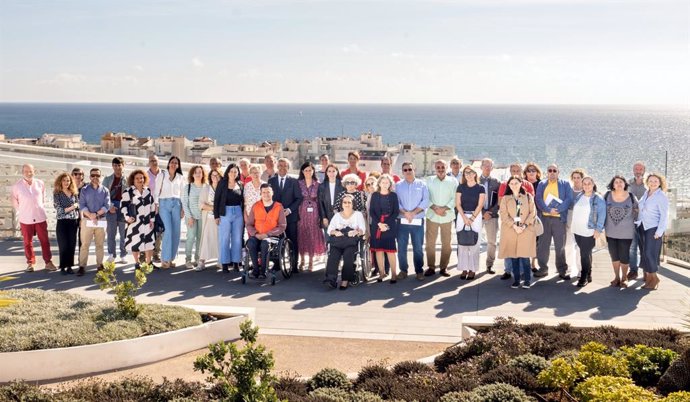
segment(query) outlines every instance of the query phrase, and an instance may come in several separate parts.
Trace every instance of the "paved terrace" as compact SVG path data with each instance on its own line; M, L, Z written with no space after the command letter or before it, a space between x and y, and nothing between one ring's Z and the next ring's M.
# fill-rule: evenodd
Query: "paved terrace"
M370 282L344 291L326 289L321 283L323 263L317 265L314 272L295 275L290 280L280 280L275 286L252 281L242 286L238 273L224 274L213 269L197 272L179 267L173 270L153 272L138 298L139 302L165 302L210 305L226 305L256 308L256 320L263 334L269 334L439 342L455 342L460 340L462 319L474 321L489 320L495 316L512 316L524 321L549 323L568 322L580 326L605 325L645 328L671 327L681 329L690 311L690 270L666 265L659 271L662 280L659 291L640 290L641 281L634 282L630 288L622 290L608 286L612 276L608 252L601 250L594 253L593 283L581 290L573 283L565 283L554 274L539 280L530 290L509 288L511 281L500 280L498 275L489 275L483 272L473 281L459 280L455 256L451 260L451 278L442 278L437 275L420 282L412 276L395 284ZM96 298L110 298L93 283L95 269L91 265L86 277L62 276L59 272L47 273L40 262L35 273L23 273L25 265L21 241L0 241L0 289L32 288L68 291ZM122 266L126 277L133 275L132 263ZM500 274L502 263L498 262L497 270ZM56 244L52 247L57 257ZM184 260L183 253L177 264ZM95 258L92 252L90 262Z

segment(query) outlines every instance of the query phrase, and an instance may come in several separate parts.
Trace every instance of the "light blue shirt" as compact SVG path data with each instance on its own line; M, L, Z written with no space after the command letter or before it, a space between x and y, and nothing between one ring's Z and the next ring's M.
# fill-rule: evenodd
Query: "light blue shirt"
M638 221L634 222L638 225L642 224L644 229L650 229L656 227L655 235L661 237L667 229L669 201L667 195L661 189L657 189L650 197L647 190L639 201L639 209L640 209Z
M410 183L406 180L402 180L396 184L395 191L398 197L399 203L399 207L401 210L400 217L404 217L402 210L411 211L416 209L421 207L422 211L415 215L415 218L425 218L425 211L429 206L429 194L427 186L424 180L416 179Z

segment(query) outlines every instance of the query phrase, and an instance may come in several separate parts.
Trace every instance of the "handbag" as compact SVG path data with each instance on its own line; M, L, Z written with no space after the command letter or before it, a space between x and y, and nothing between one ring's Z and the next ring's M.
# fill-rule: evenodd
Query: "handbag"
M541 220L538 216L536 217L535 218L535 224L534 222L536 236L540 236L543 235L544 231L544 229L543 224Z
M458 245L463 246L473 246L477 244L478 240L478 233L473 230L470 226L464 225L462 230L457 232L457 241Z
M353 230L355 230L349 227L344 228L339 230L343 233L343 236L335 237L337 236L329 236L329 242L332 246L343 249L350 247L356 247L360 240L360 236L356 236L352 237L348 236L348 233Z

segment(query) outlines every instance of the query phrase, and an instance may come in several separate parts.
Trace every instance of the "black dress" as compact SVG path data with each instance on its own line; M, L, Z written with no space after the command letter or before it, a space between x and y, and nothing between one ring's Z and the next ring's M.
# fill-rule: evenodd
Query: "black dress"
M370 230L370 250L373 252L381 251L391 253L396 252L396 241L398 230L398 226L399 204L397 195L394 191L384 195L378 192L374 192L371 197L370 210L371 219ZM383 232L379 230L378 225L381 221L389 226L389 230Z

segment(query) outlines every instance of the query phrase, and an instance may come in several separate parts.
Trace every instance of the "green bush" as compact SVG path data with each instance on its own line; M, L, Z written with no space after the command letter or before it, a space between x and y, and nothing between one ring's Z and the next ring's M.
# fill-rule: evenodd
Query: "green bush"
M415 361L403 361L398 363L394 366L392 370L395 375L400 377L405 376L410 376L419 373L430 373L434 371L433 368L426 364Z
M517 387L526 391L533 391L539 388L539 385L535 376L523 369L515 366L504 365L496 368L483 375L481 378L482 384L505 383Z
M289 373L282 376L275 382L274 387L278 395L281 399L285 399L281 394L289 393L295 395L304 396L308 396L307 383L299 378L296 373Z
M350 392L341 388L333 387L319 387L310 393L310 399L326 402L350 402L351 400Z
M384 400L379 396L373 393L365 391L359 391L351 394L351 402L383 402Z
M660 401L661 402L686 402L690 401L690 392L686 391L680 391L669 394L666 398L665 398Z
M120 281L117 279L115 262L104 262L103 269L97 272L94 281L103 290L113 289L115 293L114 301L118 315L123 319L135 319L141 311L141 307L137 305L134 297L136 293L147 281L146 275L152 272L153 268L151 264L141 264L140 269L135 270L135 281Z
M628 369L634 382L638 385L643 386L649 386L656 385L660 377L668 368L673 360L678 357L678 354L671 350L655 347L649 347L645 345L635 345L634 347L622 346L616 355L623 358L627 361Z
M9 352L79 346L141 337L202 324L198 313L185 307L165 305L141 305L141 312L135 320L123 320L116 311L113 302L90 299L70 293L46 291L35 289L8 290L7 294L22 301L0 310L0 352Z
M673 392L680 391L690 390L690 349L687 349L681 356L674 360L666 371L660 378L657 385L658 390L665 395Z
M639 402L656 401L656 397L653 393L633 384L632 380L628 378L609 376L594 376L577 385L574 390L574 396L583 402L623 402L630 401Z
M525 392L518 388L508 384L500 383L495 383L497 384L484 385L477 388L472 392L475 395L477 402L531 402L534 400L526 395Z
M470 360L462 363L450 366L444 374L443 384L446 384L448 388L447 391L470 391L481 385L481 380L478 368L473 360Z
M538 374L537 379L539 384L546 387L557 390L570 390L576 382L587 375L586 368L582 363L576 360L574 361L569 361L565 358L557 358L552 360L550 366Z
M381 363L375 363L367 365L361 368L353 385L357 388L367 380L367 379L374 378L390 377L394 375Z
M535 377L542 371L548 367L549 363L545 358L530 353L515 357L508 362L508 366L520 368L530 373Z
M308 390L313 391L322 388L336 388L348 391L352 388L352 384L347 377L347 375L341 371L331 368L324 368L315 374L308 382Z
M50 395L46 395L38 386L19 381L16 381L0 387L0 401L10 401L51 402L54 400Z
M630 376L626 360L602 353L587 351L582 351L577 355L577 360L584 365L588 377L595 376L605 376L626 377Z
M434 359L434 364L437 371L444 372L449 366L461 363L473 357L481 355L491 349L492 345L488 342L489 340L486 336L478 335L467 342L467 343L454 346L448 348L441 354Z
M477 397L474 393L466 391L454 391L444 394L439 400L439 402L477 402Z
M208 381L214 383L221 388L229 401L278 401L277 395L273 387L275 379L270 372L274 364L272 352L266 350L263 345L256 345L258 328L253 326L251 320L246 320L240 324L240 335L245 344L244 348L240 349L233 343L220 342L209 346L209 353L198 357L194 363L194 371L209 372Z

